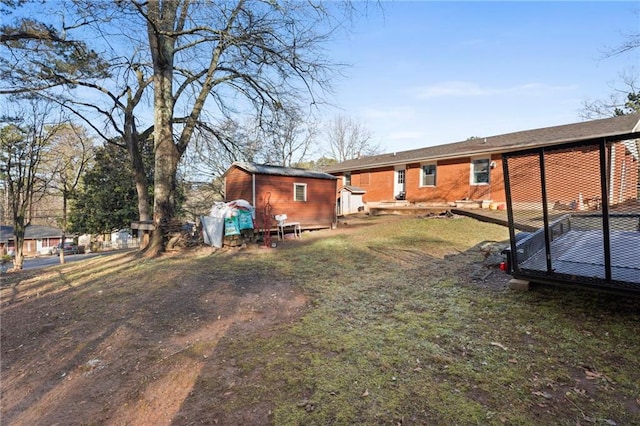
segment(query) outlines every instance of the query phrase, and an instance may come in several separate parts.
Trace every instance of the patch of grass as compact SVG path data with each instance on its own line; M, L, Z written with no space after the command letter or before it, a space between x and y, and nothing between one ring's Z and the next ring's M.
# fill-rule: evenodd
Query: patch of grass
M364 245L384 247L390 252L406 246L439 258L464 251L483 240L503 241L505 229L468 220L431 220L409 219L369 229L348 237L326 238L299 250L279 253L278 263L314 298L311 310L298 323L265 341L259 339L243 349L245 368L251 371L269 350L268 363L260 365L269 393L262 396L274 402L274 424L422 424L426 423L455 424L574 424L592 419L626 424L640 421L637 410L620 410L623 400L637 408L640 362L635 351L640 341L633 329L639 318L638 305L631 302L625 315L617 315L618 307L630 302L616 297L576 291L569 292L546 288L524 294L507 291L489 291L463 283L449 260L410 269L387 258L382 261ZM299 274L293 274L291 264Z
M118 369L105 380L136 376L140 382L127 382L127 393L136 397L181 358L203 367L191 393L200 405L186 401L179 413L185 424L211 421L221 415L230 424L257 424L252 414L259 407L268 407L268 421L278 425L381 424L535 425L540 424L640 424L640 332L640 304L638 299L544 287L523 294L470 282L468 262L482 262L479 242L507 240L507 229L469 219L368 218L349 226L349 233L328 232L281 245L275 250L217 253L206 256L163 258L148 260L115 259L90 266L55 268L43 275L23 274L3 289L3 305L17 310L22 296L36 298L43 289L56 296L33 308L32 316L58 328L42 331L30 322L20 331L24 343L63 329L82 337L68 349L55 340L59 355L67 351L75 358L111 358ZM263 294L264 286L284 282L306 294L308 302L299 316L267 326L243 328L243 321L259 321L263 299L290 295ZM133 373L129 361L117 359L111 345L137 355ZM216 321L234 317L238 319L216 329ZM20 361L17 350L7 354Z

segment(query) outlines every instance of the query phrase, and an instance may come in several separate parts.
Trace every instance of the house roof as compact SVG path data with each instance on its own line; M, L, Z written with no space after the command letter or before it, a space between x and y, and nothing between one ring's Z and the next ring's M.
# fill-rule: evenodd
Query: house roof
M4 243L13 238L13 227L5 225L0 225L0 243Z
M356 186L348 185L346 185L341 188L340 187L340 191L345 190L355 194L364 194L367 192L364 189Z
M28 225L25 229L25 239L31 239L29 240L48 238L52 238L61 237L63 233L62 229L57 228L38 225ZM6 242L14 239L13 232L14 229L13 226L2 225L0 231L0 242Z
M631 114L623 116L523 131L488 137L475 138L470 140L411 150L377 155L350 160L325 168L326 172L331 173L387 166L432 160L456 158L486 154L510 152L532 148L605 138L619 140L640 138L640 114Z
M334 180L338 178L325 172L297 168L258 164L250 162L234 162L229 169L225 172L224 177L234 167L242 169L250 173L272 175L296 177L301 177Z

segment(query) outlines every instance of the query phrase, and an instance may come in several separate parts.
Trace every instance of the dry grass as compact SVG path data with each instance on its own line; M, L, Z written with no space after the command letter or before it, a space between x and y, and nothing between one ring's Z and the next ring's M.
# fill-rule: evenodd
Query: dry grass
M133 375L109 394L85 396L87 411L73 410L72 424L138 420L123 405L140 407L135 413L153 413L152 396L175 395L167 401L178 406L157 423L192 424L404 424L582 424L640 424L640 333L640 304L637 299L548 288L518 294L507 289L499 272L489 275L489 282L473 282L469 276L484 258L477 244L483 241L501 241L507 238L506 229L466 219L372 218L350 221L338 232L325 231L305 235L302 241L288 241L274 250L254 249L239 253L204 253L142 261L125 257L74 268L70 266L2 285L2 305L10 320L2 324L2 374L12 379L3 383L3 410L15 424L25 418L7 395L28 385L40 392L31 375L16 372L26 364L16 353L17 340L9 338L20 310L35 319L29 297L40 298L45 290L57 308L77 323L78 330L65 329L72 338L78 362L86 371L88 359L106 360L104 345L120 345L140 369L133 374L122 364L110 363L93 377L113 381L111 374ZM81 327L88 335L128 329L127 342L84 340L77 335ZM27 329L21 333L27 346L53 332ZM48 391L63 384L52 379L46 386ZM65 409L63 403L50 409Z

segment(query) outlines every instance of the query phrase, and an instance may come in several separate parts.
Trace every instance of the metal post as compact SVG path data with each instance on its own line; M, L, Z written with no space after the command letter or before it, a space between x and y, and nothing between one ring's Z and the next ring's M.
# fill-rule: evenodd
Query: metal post
M511 250L509 254L510 258L509 261L511 270L515 271L519 271L519 265L517 261L517 254L515 234L515 224L512 201L510 175L509 177L508 159L507 155L503 154L502 157L504 186L507 206L507 211L508 227L510 239L510 244Z
M541 191L543 207L543 218L545 233L545 249L547 274L553 273L551 257L551 237L552 239L551 231L549 224L548 204L547 193L545 169L545 149L541 148L539 151L539 158L541 182Z
M602 139L599 144L600 166L600 182L601 188L602 210L603 242L605 274L606 282L612 282L612 270L611 257L609 211L609 190L608 161L606 146L606 139Z

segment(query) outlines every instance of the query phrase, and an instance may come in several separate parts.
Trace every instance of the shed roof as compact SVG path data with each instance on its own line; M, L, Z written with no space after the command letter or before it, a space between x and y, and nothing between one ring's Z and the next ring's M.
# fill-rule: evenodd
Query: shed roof
M250 162L234 162L224 175L228 174L230 170L234 167L242 169L250 173L270 175L313 178L334 180L338 178L325 172L297 168L258 164Z
M546 146L604 138L619 140L640 138L640 114L632 114L623 116L589 121L517 132L488 137L476 138L469 140L441 145L405 151L377 155L350 160L328 167L324 171L331 173L353 170L364 169L431 160L455 158L486 154L510 152L537 147Z

